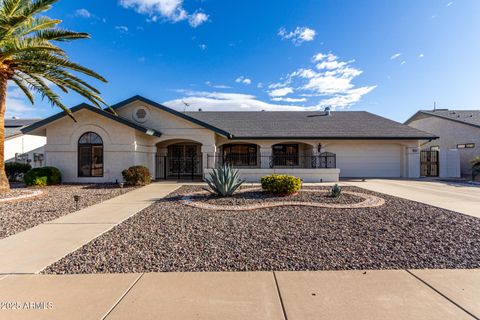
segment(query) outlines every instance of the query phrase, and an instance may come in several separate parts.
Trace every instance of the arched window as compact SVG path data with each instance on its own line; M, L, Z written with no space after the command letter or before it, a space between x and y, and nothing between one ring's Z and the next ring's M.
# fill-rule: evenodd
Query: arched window
M98 134L91 132L87 132L80 137L78 143L78 177L103 177L103 142L101 138Z

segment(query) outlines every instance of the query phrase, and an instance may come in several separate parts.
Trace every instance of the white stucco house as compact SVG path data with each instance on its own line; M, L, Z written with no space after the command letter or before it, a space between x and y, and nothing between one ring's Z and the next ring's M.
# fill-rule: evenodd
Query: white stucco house
M41 120L42 119L23 119L13 118L11 119L5 119L4 123L5 133L4 156L5 162L13 162L15 161L25 163L29 163L33 168L43 166L44 164L44 147L46 143L46 136L23 134L21 130L26 127Z
M239 169L243 178L249 181L257 181L262 176L273 173L286 173L298 176L307 182L336 181L341 177L404 177L419 178L419 147L422 143L438 138L434 135L367 112L346 111L340 112L201 112L179 112L140 96L136 96L112 106L117 115L108 110L100 110L84 103L72 109L76 122L63 112L38 122L22 130L26 134L46 137L45 155L46 165L58 167L61 171L65 182L107 182L122 181L121 171L133 165L146 165L156 179L204 177L209 171L226 162Z
M461 175L467 177L471 177L471 164L468 162L480 154L480 110L459 110L438 109L434 110L420 110L407 120L405 124L417 129L430 132L439 137L437 140L426 143L422 148L441 151L454 150L458 153L459 157Z

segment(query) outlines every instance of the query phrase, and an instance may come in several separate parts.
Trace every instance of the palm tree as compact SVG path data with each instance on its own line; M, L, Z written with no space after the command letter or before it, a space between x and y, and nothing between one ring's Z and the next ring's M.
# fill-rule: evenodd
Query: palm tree
M79 39L89 38L88 33L79 33L57 27L61 21L42 16L43 12L48 11L57 0L0 0L0 192L5 192L9 190L9 185L4 166L4 119L6 107L7 85L9 80L20 88L33 105L34 101L34 93L38 94L53 105L60 108L73 118L72 112L62 103L60 96L51 89L53 85L66 94L71 90L78 93L100 109L105 102L101 99L99 91L77 76L83 74L105 82L104 78L95 72L69 60L64 50L53 44L57 42L64 42Z

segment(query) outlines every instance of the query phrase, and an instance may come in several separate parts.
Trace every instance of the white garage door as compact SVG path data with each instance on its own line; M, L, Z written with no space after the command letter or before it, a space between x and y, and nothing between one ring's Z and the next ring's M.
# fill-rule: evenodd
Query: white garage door
M337 167L341 169L340 174L341 177L401 177L402 150L401 146L392 144L359 144L345 145L330 145L326 147L326 151L336 153Z

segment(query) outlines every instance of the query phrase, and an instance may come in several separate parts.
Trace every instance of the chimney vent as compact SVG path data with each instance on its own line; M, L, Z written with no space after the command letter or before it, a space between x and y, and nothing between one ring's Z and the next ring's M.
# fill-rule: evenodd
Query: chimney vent
M330 107L326 107L324 110L325 114L328 116L330 116L331 115L331 111Z

